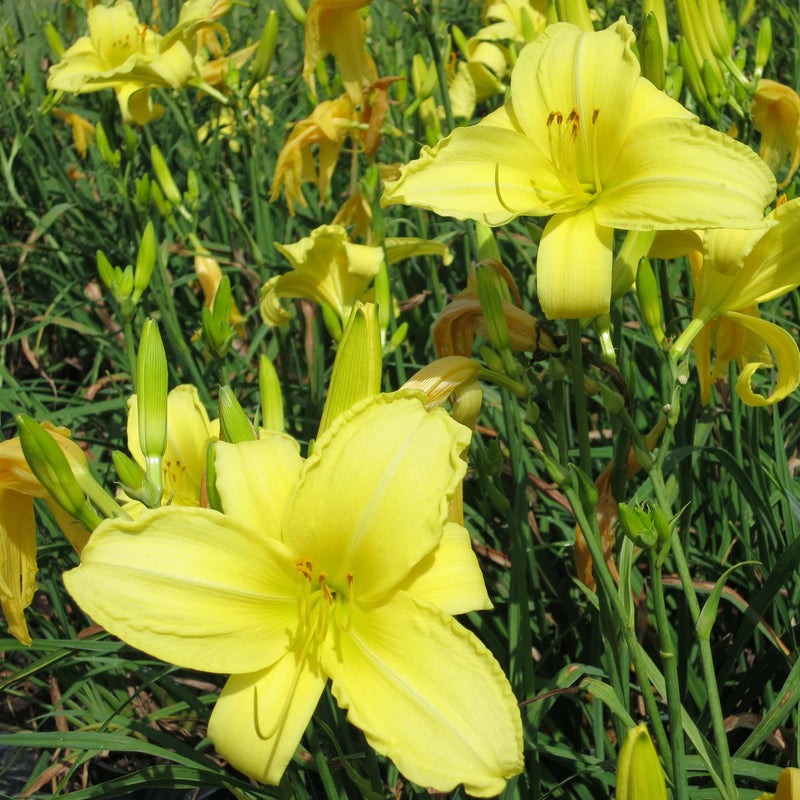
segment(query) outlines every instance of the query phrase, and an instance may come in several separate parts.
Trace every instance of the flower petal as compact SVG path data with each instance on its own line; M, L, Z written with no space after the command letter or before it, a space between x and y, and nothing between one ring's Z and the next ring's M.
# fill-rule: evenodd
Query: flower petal
M520 772L523 766L520 713L510 687L498 663L475 636L437 608L400 591L390 602L376 607L353 606L351 630L338 633L337 646L322 651L323 667L333 680L332 691L340 706L348 710L348 720L363 730L372 748L392 759L400 771L415 783L444 792L463 782L467 794L492 797L502 791L506 779Z
M764 208L772 201L775 191L775 180L764 163L751 149L723 134L685 119L650 119L630 131L617 161L594 205L597 222L610 227L639 230L714 227L758 227L762 225Z
M403 589L414 596L434 604L447 614L454 615L476 610L487 610L492 608L486 589L483 575L472 547L468 531L459 524L448 523L437 548L420 562L398 588Z
M415 565L438 545L447 518L448 504L467 468L459 456L469 443L470 432L439 408L426 412L418 395L396 394L372 397L340 415L317 441L313 454L305 463L284 527L285 541L296 557L310 560L328 573L328 582L334 590L345 591L352 572L355 596L361 600L376 599L403 580Z
M32 641L25 621L24 610L32 601L36 588L36 537L33 498L12 489L2 488L0 492L0 605L10 633L23 644L30 645Z
M114 634L137 648L177 665L214 672L252 672L273 664L287 649L297 624L298 580L294 562L284 545L209 509L166 507L146 511L135 521L105 520L93 533L83 551L81 565L63 575L66 587L87 614Z
M258 528L260 534L281 541L281 525L290 496L295 487L303 461L300 456L298 443L290 437L279 433L269 433L265 438L235 444L222 442L215 443L216 488L219 494L225 515L250 527Z
M571 318L592 317L608 311L611 296L613 229L598 224L591 207L575 214L556 215L547 223L540 242L537 260L537 292L542 309L548 318Z
M753 375L760 368L773 366L762 361L750 361L742 366L736 386L736 390L745 404L752 406L763 406L773 404L786 397L800 385L800 352L796 341L787 331L775 324L756 316L728 311L724 317L734 320L760 337L772 352L778 372L776 385L771 393L766 396L753 392L751 385Z
M433 148L424 147L418 159L402 167L399 180L386 184L381 204L403 203L429 209L438 214L463 219L474 219L489 225L501 225L520 215L540 216L581 207L583 201L572 198L557 179L547 155L522 133L490 124L490 119L475 126L457 129Z
M267 669L256 673L233 675L227 682L215 706L209 722L208 733L218 752L236 768L250 777L263 783L277 785L294 753L313 713L327 680L320 670L318 663L305 658L302 663L298 663L298 651L295 647Z
M602 179L615 162L627 130L627 122L634 92L640 77L639 62L630 49L635 39L631 26L621 18L602 32L584 32L574 25L563 23L551 24L530 44L522 50L512 73L511 94L514 111L524 133L546 152L550 150L548 122L552 113L561 113L565 119L574 109L578 114L581 126L578 138L577 167L582 180L594 181L593 160L597 157L599 173ZM592 140L596 140L596 150L592 150Z

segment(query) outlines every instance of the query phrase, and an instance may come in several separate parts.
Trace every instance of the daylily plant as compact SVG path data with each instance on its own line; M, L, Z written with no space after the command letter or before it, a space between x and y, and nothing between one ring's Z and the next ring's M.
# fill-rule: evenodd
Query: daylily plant
M89 35L78 39L64 54L62 60L51 68L47 84L49 90L61 90L79 94L111 88L115 90L124 122L142 124L160 118L164 107L153 103L150 93L153 87L179 88L199 80L198 65L195 60L196 34L202 27L215 26L214 0L193 0L183 5L178 26L163 37L144 23L140 23L131 0L118 0L110 8L100 3L92 4L88 11Z
M96 529L78 567L64 575L68 589L84 610L116 636L157 657L192 669L231 674L211 715L208 734L221 755L245 774L263 782L277 784L296 749L329 678L334 696L377 752L387 755L409 780L445 792L462 783L470 795L493 796L523 767L520 713L505 675L487 649L451 615L491 607L466 529L447 520L448 505L466 470L460 455L469 442L469 432L440 409L424 410L424 395L401 393L370 397L343 413L317 438L312 455L303 462L296 441L279 433L251 442L215 444L216 489L223 509L169 507L146 511L135 521L107 520Z
M794 337L778 325L760 318L756 306L787 293L800 285L800 198L779 206L766 217L766 228L753 230L719 230L705 232L702 255L696 251L689 254L695 288L694 319L673 346L674 355L679 356L693 339L703 403L709 403L711 383L727 374L728 363L736 358L741 367L735 390L747 405L757 406L774 403L790 394L800 384L800 353ZM765 396L752 390L751 381L757 369L773 366L773 358L778 370L777 383L771 394ZM717 358L711 371L711 347L716 350Z
M613 229L645 230L760 225L764 208L774 197L775 181L767 166L747 147L698 123L692 114L641 76L639 62L631 50L636 36L623 17L603 32L585 32L567 22L551 25L521 52L511 76L510 100L475 126L458 129L403 168L399 179L386 185L383 202L415 205L461 219L474 219L489 225L501 225L520 215L551 216L541 238L537 262L538 301L549 318L587 318L608 311L611 297Z
M23 611L32 601L36 587L37 562L36 528L34 506L34 497L45 498L59 525L79 555L89 536L89 532L50 498L47 491L33 474L24 456L19 437L0 442L0 605L10 633L25 645L32 644ZM73 465L85 467L86 458L79 446L72 441L67 430L45 422L41 424L53 438Z

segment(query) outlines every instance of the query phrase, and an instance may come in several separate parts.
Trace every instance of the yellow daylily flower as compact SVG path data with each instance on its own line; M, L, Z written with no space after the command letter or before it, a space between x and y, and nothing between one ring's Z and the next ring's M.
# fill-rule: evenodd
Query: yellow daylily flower
M791 156L787 175L777 188L784 188L789 183L800 165L800 96L789 87L768 79L761 79L751 102L751 110L754 128L761 133L760 154L773 172L777 174L785 164L787 157Z
M588 33L569 23L554 23L522 50L511 75L510 100L475 126L459 128L402 169L400 179L386 186L382 202L414 204L444 215L499 226L520 215L551 216L541 238L537 262L538 297L545 314L551 318L587 318L608 311L611 295L613 229L644 230L760 225L764 208L774 197L775 181L768 168L749 148L697 122L694 116L640 75L639 62L631 50L636 36L623 17L604 31Z
M63 577L74 598L97 622L132 645L166 661L194 669L231 674L212 713L208 732L219 753L246 776L277 785L300 740L329 678L334 697L375 750L389 757L410 781L445 792L462 782L468 794L495 796L523 766L520 712L501 668L478 639L451 615L491 607L466 529L447 520L448 503L466 470L459 456L469 441L469 432L440 409L426 411L417 395L399 394L370 397L340 415L316 441L313 454L304 462L293 439L279 433L253 442L216 444L216 487L224 511L171 507L146 511L135 521L105 521L96 529L79 566Z
M371 83L378 77L374 62L367 52L364 37L364 24L360 10L370 4L373 0L313 0L306 13L303 76L315 95L314 70L318 61L331 53L338 63L345 89L352 102L357 105L361 99L364 81Z
M195 272L200 282L204 297L205 308L212 309L218 288L223 276L219 262L203 249L195 255L194 262ZM246 332L244 327L245 317L240 313L235 301L231 301L230 322L236 329L239 336L243 338Z
M759 800L800 800L800 769L796 768L786 768L780 774L775 793L766 793L762 794Z
M208 15L213 0L197 0L184 4L178 26L163 37L139 20L131 0L119 0L110 8L100 3L92 5L88 12L89 36L78 39L64 54L62 60L51 68L47 84L49 90L61 90L79 94L111 88L115 90L124 122L144 124L161 117L164 107L153 103L150 93L153 87L182 88L198 77L198 69L194 59L196 48L195 34L204 27L216 24Z
M718 230L705 232L702 255L695 251L689 254L695 288L694 320L672 348L679 355L693 338L703 403L709 403L711 386L715 379L726 376L729 360L738 359L741 368L735 389L746 404L756 406L774 403L790 394L800 384L800 353L795 339L784 329L759 317L756 306L790 291L800 285L800 198L779 206L766 217L766 228L753 230ZM778 370L776 386L768 397L753 391L750 381L758 369L773 366L773 358ZM717 355L713 371L711 367L711 350L713 346Z
M60 527L79 555L89 537L89 532L50 498L47 491L33 474L24 456L19 437L0 442L0 605L10 633L27 646L32 642L24 617L24 610L32 601L36 587L37 561L36 529L35 522L34 497L44 498L48 503ZM41 424L56 441L71 463L85 467L86 458L79 446L72 441L66 429L45 422Z
M488 26L494 30L496 38L503 38L522 43L529 41L544 30L546 26L547 4L546 0L485 0L482 15L485 20L495 24Z
M619 753L616 781L616 800L667 800L666 784L663 770L654 746L645 725L641 724L629 730Z
M338 225L324 225L312 231L310 236L288 245L275 243L276 249L284 255L293 267L292 271L269 279L261 289L261 313L263 321L269 325L284 325L292 318L279 303L280 297L302 297L331 306L342 321L346 320L354 304L363 297L369 284L379 271L384 259L382 247L356 244L349 241L346 230Z
M323 200L346 136L352 125L353 103L346 94L337 99L320 103L308 118L297 122L277 158L270 194L270 201L275 201L284 187L289 214L294 216L294 201L306 208L307 204L300 188L303 181L313 181L319 186L320 196ZM313 145L318 145L319 169L315 167L311 149Z
M94 140L95 130L94 125L77 113L67 112L57 108L53 108L50 113L56 118L61 120L71 127L73 139L73 145L81 158L85 158L87 154L89 145Z
M219 439L219 420L210 421L205 408L200 401L196 387L186 384L178 386L170 391L167 398L167 441L162 463L163 504L182 506L199 506L205 470L208 443ZM139 443L138 410L137 395L132 395L128 402L127 436L129 452L139 466L145 469L145 459ZM127 511L136 513L144 508L139 502L126 507Z

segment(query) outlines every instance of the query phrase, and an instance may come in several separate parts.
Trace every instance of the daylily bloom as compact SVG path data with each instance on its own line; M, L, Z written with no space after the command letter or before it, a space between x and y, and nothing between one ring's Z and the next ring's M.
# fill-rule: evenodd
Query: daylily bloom
M672 347L679 355L693 338L703 403L709 403L711 384L718 378L726 375L729 361L737 359L741 368L735 389L746 404L756 406L774 403L790 394L800 384L800 353L794 337L777 325L759 317L756 306L786 293L800 285L800 198L779 206L766 217L766 228L753 230L718 230L705 232L702 255L695 251L689 254L695 288L694 320ZM758 369L773 366L773 358L778 370L776 386L768 397L754 392L751 386L752 377ZM711 365L712 345L718 355L712 372Z
M781 772L776 789L775 794L767 793L762 794L759 800L800 800L800 769L796 768L786 768Z
M466 41L464 48L465 61L460 62L449 86L449 95L454 116L469 119L473 116L476 103L503 92L504 87L501 81L508 71L508 54L505 48L493 41L483 39L480 33Z
M362 298L369 284L378 272L384 260L383 248L352 243L348 239L346 230L338 225L324 225L312 231L310 236L288 245L275 243L275 248L286 257L293 267L292 271L269 279L261 289L261 316L266 325L285 325L291 317L278 302L280 297L303 297L331 306L342 321L346 320L355 302Z
M521 43L530 41L543 31L546 25L547 5L546 0L484 0L483 18L488 22L492 22L491 28L495 37L507 39Z
M271 202L275 200L283 186L290 215L294 215L294 201L304 207L308 206L300 188L303 181L312 181L318 184L321 199L325 197L326 191L346 136L353 123L352 117L353 105L347 94L337 99L320 103L308 118L297 122L279 154L276 162L270 197ZM318 145L319 169L315 167L311 149L313 145Z
M219 439L219 420L210 421L206 411L200 400L195 386L186 384L178 386L170 391L167 398L167 443L162 462L163 505L198 506L200 502L208 443ZM128 402L127 434L128 448L135 462L144 470L145 459L139 443L138 406L137 395L132 395ZM126 505L126 510L130 512L134 509ZM144 507L137 503L135 507Z
M364 37L364 25L361 15L361 9L370 4L372 0L313 0L307 11L305 27L305 49L303 77L315 93L314 70L318 61L331 53L338 63L344 86L352 102L357 105L361 99L364 81L370 83L378 79L374 62L367 52Z
M787 157L791 156L787 175L777 188L784 188L789 183L800 165L800 97L793 89L771 80L761 79L751 102L751 110L754 128L761 133L760 154L773 172L777 174L785 164Z
M160 117L164 107L153 103L150 93L153 87L181 88L200 76L194 59L196 48L196 33L204 27L216 24L209 14L214 0L193 0L182 8L178 26L163 37L139 20L131 0L118 0L111 8L99 3L91 5L88 12L89 36L80 38L65 53L61 61L51 68L47 88L81 94L111 88L115 90L124 122L146 123Z
M223 276L219 262L203 249L195 255L194 264L195 272L200 282L204 297L204 304L207 309L212 310L218 288ZM236 303L232 300L230 315L230 322L237 330L237 334L244 338L245 330L244 326L245 318L237 308Z
M616 797L621 800L666 800L667 796L664 772L653 744L645 725L643 724L629 730L619 753L616 781Z
M0 607L6 620L9 632L23 644L28 645L32 642L24 617L24 609L31 603L36 588L37 552L34 501L35 496L46 499L60 527L76 551L80 553L89 537L89 532L50 498L46 490L33 474L24 456L19 437L0 442ZM43 426L51 435L72 463L85 465L86 458L78 445L71 441L68 430L44 422Z
M469 442L469 431L438 409L426 412L418 395L401 394L368 398L340 415L316 441L313 453L304 463L293 440L279 433L254 442L215 444L216 488L224 511L172 507L145 511L136 521L103 521L83 553L81 565L63 576L71 594L87 613L118 637L158 658L193 669L231 674L212 713L208 732L219 753L240 771L262 782L277 784L292 757L329 677L332 693L375 750L390 757L408 780L445 792L462 782L470 795L492 796L523 766L520 714L506 678L488 650L450 615L491 606L465 528L447 521L448 503L466 471L460 454Z
M521 52L511 76L510 100L475 126L457 129L434 148L423 148L419 159L403 167L399 180L386 186L383 202L415 205L461 219L474 219L489 225L501 225L520 215L551 216L541 238L537 262L538 298L547 317L578 318L608 312L611 294L613 229L645 230L760 225L764 208L774 197L775 182L768 168L749 148L697 123L693 115L641 76L639 64L631 49L636 37L623 17L603 32L585 32L567 22L551 25Z
M60 119L71 127L73 139L73 145L81 158L85 158L87 154L89 145L94 140L95 130L94 125L77 113L67 112L57 108L53 108L50 113L58 119Z

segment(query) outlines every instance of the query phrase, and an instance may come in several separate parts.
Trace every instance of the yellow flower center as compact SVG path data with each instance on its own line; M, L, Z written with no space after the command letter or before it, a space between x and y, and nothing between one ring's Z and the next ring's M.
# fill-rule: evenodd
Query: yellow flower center
M298 605L298 616L300 623L297 635L306 639L305 649L309 644L312 638L321 643L327 636L331 615L334 615L337 626L342 630L349 630L351 619L351 607L353 596L353 573L348 572L346 578L347 583L346 590L342 592L328 582L328 573L323 570L315 573L312 562L308 559L297 559L295 563L299 576Z
M552 164L555 172L564 189L574 196L589 202L594 194L602 190L597 159L597 119L600 109L595 109L587 125L578 110L573 108L566 116L560 111L551 111L546 122ZM581 179L586 177L587 173L591 174L589 180Z
M188 467L178 459L173 460L165 458L162 462L162 485L163 495L171 501L178 491L178 484L181 476Z

